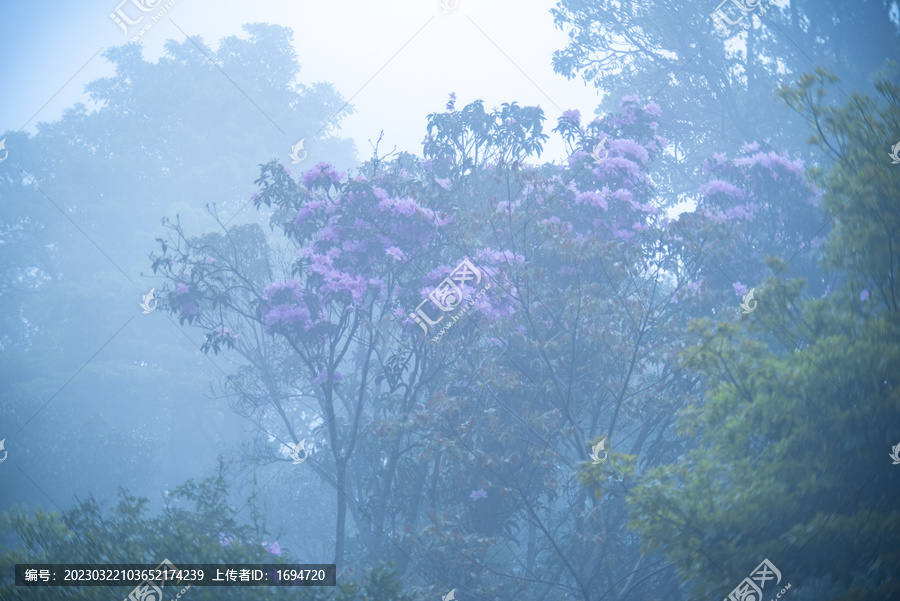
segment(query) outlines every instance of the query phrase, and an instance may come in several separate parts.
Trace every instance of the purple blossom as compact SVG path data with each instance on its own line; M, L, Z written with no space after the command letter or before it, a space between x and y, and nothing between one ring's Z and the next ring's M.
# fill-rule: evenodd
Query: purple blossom
M275 555L280 556L282 551L277 541L270 544L266 542L260 544L271 554Z
M576 109L566 110L563 114L563 118L576 124L580 124L581 116L580 111Z
M730 219L751 219L755 216L755 212L758 207L755 203L750 203L746 205L737 205L726 210L725 215Z
M629 231L621 229L614 225L611 229L614 237L622 240L627 241L633 237L633 233Z
M585 157L590 157L590 154L584 150L578 149L569 157L567 163L570 168L577 163L580 158Z
M266 299L271 301L277 293L283 290L291 290L294 299L298 300L302 300L302 294L301 285L299 281L292 279L288 280L279 280L266 286L263 292Z
M717 209L713 211L705 207L703 207L698 211L700 215L705 217L718 224L722 224L727 222L727 215L722 211Z
M316 377L313 381L315 384L320 385L327 381L328 375L326 370L322 370ZM335 383L342 381L343 378L339 371L334 371L331 381Z
M315 213L308 205L300 208L292 223L295 226L299 226L311 216Z
M736 294L739 296L743 296L747 292L748 288L740 282L734 282L732 285Z
M621 157L609 157L598 166L594 167L592 171L596 173L605 172L610 172L618 170L626 171L626 176L633 178L637 178L640 174L640 168L636 163L628 159Z
M318 234L317 239L318 241L322 241L337 242L339 238L340 228L329 225L321 229Z
M391 256L394 260L399 261L403 261L405 258L405 256L401 249L396 246L392 246L385 250L387 255Z
M588 204L594 207L598 207L604 210L608 210L608 205L606 200L602 194L597 192L583 192L576 195L575 201L580 204Z
M389 209L392 214L399 216L412 216L421 208L413 199L396 199L386 198L378 203L378 208L384 210Z
M657 103L651 101L643 108L644 112L651 116L655 117L659 117L661 114L661 109Z
M204 263L207 264L213 264L215 260L214 259L213 257L209 256L208 256L204 259Z
M435 178L435 182L442 188L447 191L451 191L451 182L449 179Z
M627 139L617 139L611 141L609 144L610 149L620 155L629 154L637 158L643 163L645 163L650 155L645 147L633 140Z
M709 197L721 193L729 195L736 198L744 198L744 192L728 182L722 180L716 179L705 184L700 187L700 191L704 196Z
M777 169L782 168L794 175L802 175L804 168L804 163L802 159L796 159L791 161L785 153L779 154L772 152L765 153L759 152L751 156L735 159L734 164L740 167L752 168L756 166L761 166L770 170L770 173L773 179L777 179Z
M337 186L341 180L345 178L346 174L342 172L338 172L330 163L324 162L318 162L314 167L303 174L302 179L303 186L310 187L315 184L327 187L333 184Z
M310 272L325 276L334 272L333 259L327 255L315 254L311 256L311 260L309 268Z
M379 200L386 200L389 196L386 190L377 186L373 186L371 190L375 197ZM366 222L361 222L364 223Z
M310 312L308 308L304 306L294 306L287 304L283 304L271 308L265 315L265 328L267 331L271 328L281 323L289 324L297 322L301 322L305 329L309 329L312 325Z
M186 284L182 283L178 283L180 284L177 284L175 290L176 294L181 295L186 294L189 292L189 288Z
M222 324L216 328L215 332L217 339L222 340L237 340L237 335L229 328L225 328Z
M860 294L860 299L863 301L867 301L869 297L869 291L865 288Z
M479 499L487 498L487 493L482 489L472 491L469 497L472 501L476 501Z
M633 193L629 190L624 188L620 188L615 191L612 195L612 197L619 201L628 203L633 209L637 209L639 206L634 200Z

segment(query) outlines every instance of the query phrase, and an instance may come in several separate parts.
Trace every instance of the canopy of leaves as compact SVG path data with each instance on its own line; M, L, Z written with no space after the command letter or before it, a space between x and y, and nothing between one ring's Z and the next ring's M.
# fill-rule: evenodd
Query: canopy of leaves
M883 103L858 96L841 108L823 109L813 87L830 79L822 73L804 79L803 85L783 94L815 122L818 143L836 153L836 166L819 174L826 187L825 207L838 222L827 242L827 266L848 273L842 287L817 299L803 298L801 283L769 280L761 291L758 309L735 324L696 323L703 342L687 354L687 364L708 376L709 393L680 412L679 433L697 444L677 462L650 470L631 493L632 524L641 531L647 551L663 551L700 596L723 595L766 556L797 586L792 594L804 599L828 597L836 600L893 598L900 594L900 563L896 543L900 534L900 513L896 505L900 484L887 458L900 424L900 324L894 271L900 205L896 201L900 176L885 159L876 159L876 148L884 152L885 131L899 131L897 86L885 80L877 83Z

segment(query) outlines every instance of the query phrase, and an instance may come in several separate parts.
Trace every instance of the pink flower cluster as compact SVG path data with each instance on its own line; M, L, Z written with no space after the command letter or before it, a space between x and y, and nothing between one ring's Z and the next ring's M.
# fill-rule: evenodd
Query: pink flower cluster
M282 550L279 545L277 541L270 543L264 542L260 543L266 550L269 553L273 555L279 556L282 554Z
M284 304L271 307L265 315L265 329L268 331L274 326L281 324L301 323L306 330L312 327L311 316L308 308L304 306L294 306L287 304Z
M298 226L302 225L305 221L315 213L315 211L321 207L323 203L317 200L313 200L308 202L302 207L298 211L293 221L293 225Z
M312 327L310 310L305 303L300 283L296 280L280 280L268 285L263 292L266 300L276 304L267 304L265 312L265 328L268 332L272 327L282 324L290 324L299 323L306 329Z
M310 188L316 186L322 186L327 189L330 185L338 186L342 180L346 177L345 173L337 171L330 163L324 162L318 162L313 168L305 172L302 177L302 182L305 187Z
M295 300L302 300L303 296L300 282L291 278L290 280L280 280L272 283L265 287L263 294L267 300L272 300L275 295L282 291L290 291Z
M482 488L477 490L473 490L469 496L472 501L478 501L476 500L487 498L487 493Z
M230 340L233 341L237 339L238 335L234 333L230 328L226 328L222 325L221 325L213 331L216 337L219 341L226 341Z
M579 124L581 120L581 116L580 111L576 109L566 110L563 114L563 118L568 120L576 124Z
M649 153L647 149L636 141L629 139L617 139L610 141L609 146L610 150L621 156L628 154L638 159L642 164L647 162L649 158Z
M327 381L328 381L328 374L326 370L322 370L314 379L313 382L318 385L321 385ZM338 371L334 371L331 380L334 383L341 382L343 378L342 374Z

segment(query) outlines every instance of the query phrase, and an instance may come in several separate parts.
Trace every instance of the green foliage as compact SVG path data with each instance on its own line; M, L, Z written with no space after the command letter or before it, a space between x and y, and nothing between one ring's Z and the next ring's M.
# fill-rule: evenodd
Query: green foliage
M825 192L822 202L829 214L835 217L835 226L829 238L827 257L829 268L845 271L856 290L869 290L896 311L900 310L900 284L897 280L897 267L900 263L900 248L896 243L900 233L900 214L897 210L897 200L900 196L900 173L889 157L890 148L900 141L900 79L894 63L894 78L875 81L875 88L881 97L881 102L855 92L846 104L839 106L826 103L827 86L839 83L834 75L821 70L803 77L797 87L783 89L780 93L786 102L807 119L815 133L810 141L834 160L834 165L826 171L820 169L813 172Z
M541 156L544 142L550 137L543 133L544 111L539 107L521 107L515 102L502 104L501 108L488 113L480 100L471 103L460 110L455 110L455 96L451 95L446 112L429 114L423 153L426 158L439 160L437 175L457 178L472 173L489 163L495 165L516 164L533 155Z
M176 566L192 563L229 564L292 564L301 562L287 553L273 554L260 542L267 537L253 497L235 508L229 501L229 488L222 474L198 481L189 480L172 491L162 512L154 516L148 515L148 501L120 490L118 505L110 511L104 511L93 498L82 501L61 514L37 509L32 513L22 510L2 514L0 532L16 535L19 547L7 551L0 557L0 571L11 575L16 563L108 563L112 564L141 563L156 565L166 558ZM412 597L402 593L400 584L389 567L381 566L371 570L338 574L338 586L301 588L270 587L193 587L182 597L187 600L222 600L295 599L303 601L412 601ZM108 600L113 597L125 598L133 587L18 587L9 579L0 586L0 597L6 601L24 601L54 599ZM240 524L234 517L243 507L249 507L250 524ZM176 595L180 587L163 588L165 598Z
M842 288L821 299L802 299L802 282L770 280L758 289L758 308L735 324L698 321L694 326L703 342L684 354L687 368L699 370L708 380L706 398L679 413L679 434L696 445L674 463L650 470L630 496L631 524L641 532L645 552L661 551L676 565L697 596L725 595L765 557L779 567L798 599L824 598L814 591L828 592L828 600L895 599L900 592L900 555L895 542L900 538L900 480L887 457L900 429L900 314L893 296L900 206L896 201L898 176L877 153L886 154L885 132L896 125L898 98L896 85L878 82L888 105L879 109L866 97L855 97L843 108L824 108L813 86L829 79L823 72L805 79L800 88L783 92L788 101L811 118L820 144L835 151L836 165L817 174L826 187L825 206L839 221L828 242L829 268L850 271ZM868 285L882 294L862 294L860 285Z

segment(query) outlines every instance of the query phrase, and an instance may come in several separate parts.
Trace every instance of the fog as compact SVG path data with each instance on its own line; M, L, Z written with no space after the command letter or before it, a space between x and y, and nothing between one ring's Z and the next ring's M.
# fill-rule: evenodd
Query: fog
M248 599L601 601L723 599L738 601L900 599L900 392L900 67L900 10L896 1L583 2L262 3L135 0L112 4L1 8L6 89L0 126L0 599ZM36 574L61 564L158 566L291 569L334 564L335 582L288 586L153 581L49 582Z

